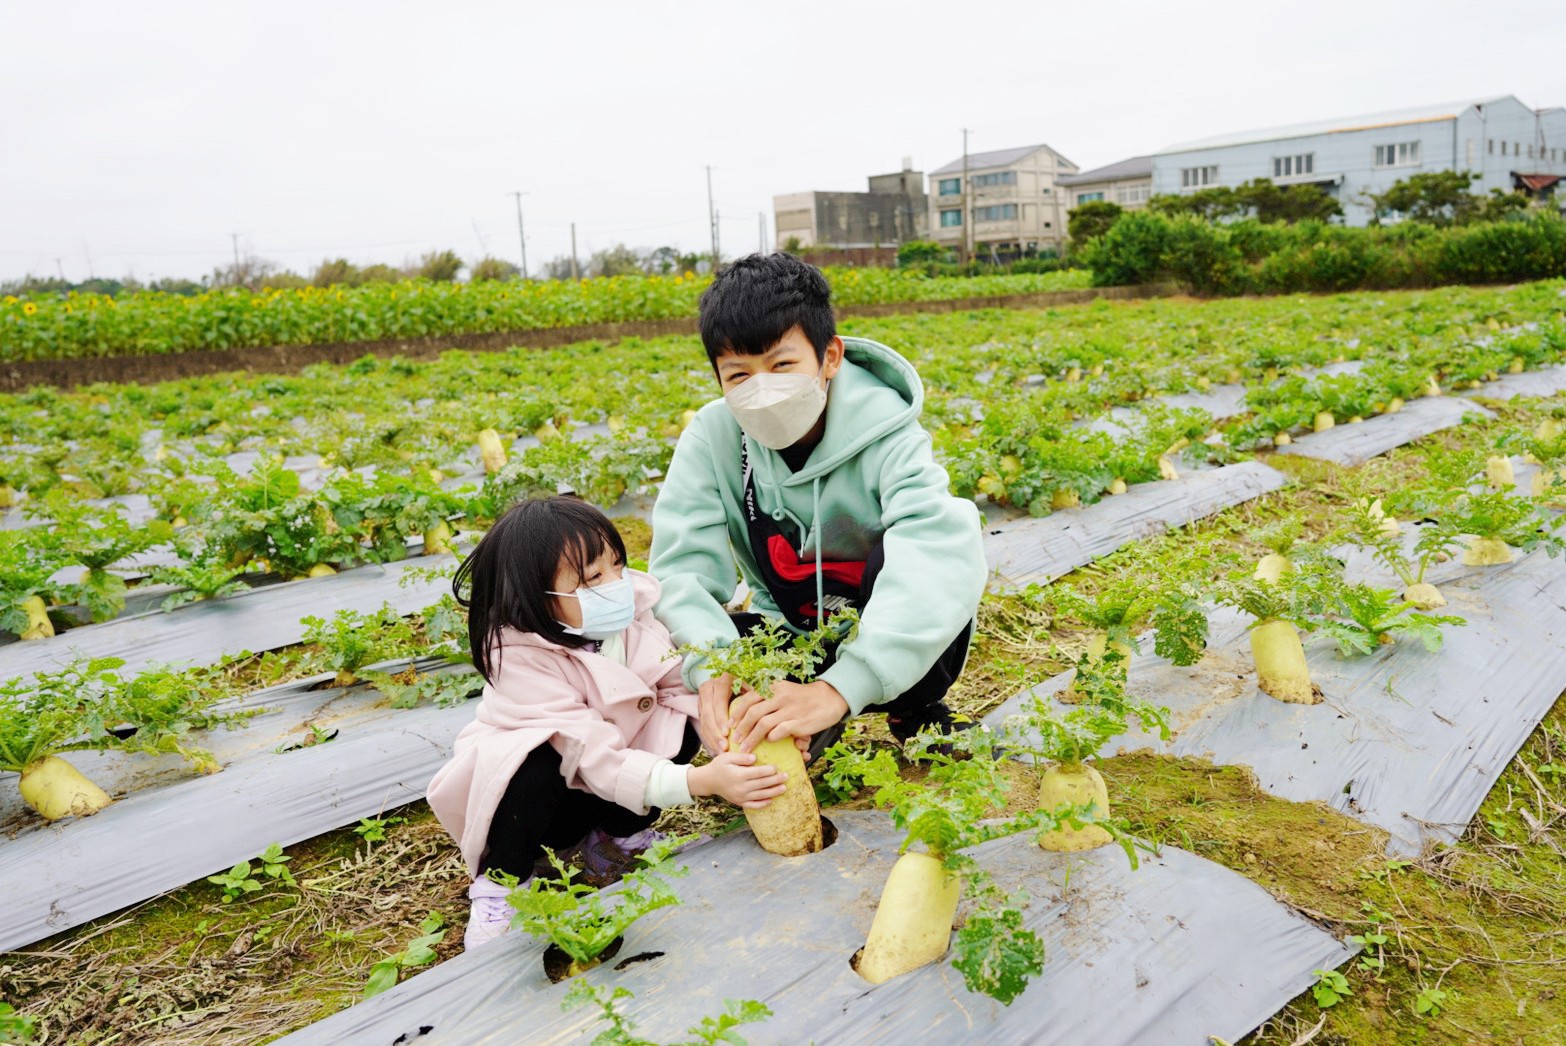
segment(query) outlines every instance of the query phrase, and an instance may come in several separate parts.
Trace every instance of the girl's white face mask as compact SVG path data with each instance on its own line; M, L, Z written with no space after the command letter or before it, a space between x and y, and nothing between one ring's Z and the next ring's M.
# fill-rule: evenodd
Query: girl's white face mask
M790 447L806 435L821 416L827 401L827 390L818 380L819 375L762 373L752 376L725 394L725 402L743 431L762 445L776 451Z

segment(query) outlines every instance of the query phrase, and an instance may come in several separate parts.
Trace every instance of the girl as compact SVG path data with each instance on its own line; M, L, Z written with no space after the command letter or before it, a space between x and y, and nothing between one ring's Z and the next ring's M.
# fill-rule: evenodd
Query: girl
M688 765L698 748L696 697L684 687L669 631L652 617L660 586L649 574L627 568L624 543L608 517L578 498L562 496L519 503L496 522L461 566L454 581L455 596L468 610L472 660L486 681L474 720L457 736L452 757L428 786L428 804L459 845L473 879L465 947L474 947L507 931L512 913L504 889L484 874L493 869L527 881L546 847L558 850L580 845L588 874L611 878L658 838L649 828L663 806L692 802L695 796L718 795L742 807L759 808L784 791L785 775L748 754L724 753L700 768Z

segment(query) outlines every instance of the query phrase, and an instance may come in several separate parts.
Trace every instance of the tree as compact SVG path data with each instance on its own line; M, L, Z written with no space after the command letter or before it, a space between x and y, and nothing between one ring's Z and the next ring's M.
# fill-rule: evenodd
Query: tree
M1531 204L1524 194L1493 189L1488 195L1472 194L1469 189L1477 174L1473 172L1436 171L1419 173L1397 182L1380 194L1367 194L1377 220L1393 217L1438 226L1447 226L1499 221L1525 212Z
M245 287L253 291L260 289L267 278L278 271L274 263L261 259L252 254L246 254L235 263L215 268L210 278L210 285L214 287Z
M571 279L573 275L573 258L568 255L562 255L546 261L543 266L543 271L546 278L556 280L562 280Z
M316 268L311 277L311 284L321 288L340 285L356 286L363 282L363 277L357 268L344 258L323 260Z
M595 276L615 276L635 274L642 272L642 259L633 249L622 243L594 252L588 261L584 275Z
M650 274L668 274L679 269L680 261L680 254L675 248L668 246L662 246L650 252L644 260L644 270Z
M1067 227L1072 250L1080 250L1088 241L1104 234L1123 213L1123 208L1111 201L1094 200L1079 204L1069 212Z
M1216 186L1187 194L1162 194L1153 196L1149 202L1149 208L1152 212L1173 217L1187 215L1212 221L1241 216L1247 211L1247 205L1237 197L1235 190L1224 186Z
M899 245L897 253L897 266L902 267L915 267L945 261L947 254L947 248L933 241L925 240L911 240Z
M453 282L463 267L463 262L457 254L450 250L425 252L421 257L417 275L423 278L439 282Z
M521 274L518 266L506 260L488 256L481 258L470 266L470 278L471 282L500 281L512 279Z

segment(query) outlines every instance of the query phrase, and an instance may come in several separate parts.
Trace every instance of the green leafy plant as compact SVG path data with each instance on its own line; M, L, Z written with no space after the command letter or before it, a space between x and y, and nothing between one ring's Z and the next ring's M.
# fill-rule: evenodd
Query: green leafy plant
M400 817L388 818L362 818L357 826L352 829L357 834L367 843L383 842L386 838L386 830L393 825L404 823L406 818Z
M320 664L337 672L333 686L349 687L358 681L357 672L364 665L418 653L421 649L411 625L387 602L379 611L361 612L346 608L338 611L330 621L314 616L302 618L300 623L307 627L301 642L321 646Z
M242 579L251 569L249 564L234 566L220 556L202 548L183 563L153 566L149 577L154 583L177 586L179 590L165 597L160 608L166 612L192 602L223 598L249 590L249 585Z
M179 755L200 772L209 773L221 769L209 753L189 742L192 731L240 725L259 710L217 712L213 706L227 695L221 689L200 687L191 673L155 668L127 680L118 671L125 662L119 658L77 659L55 671L14 678L0 685L0 770L20 774L22 795L29 805L48 818L100 809L109 798L57 756L71 751L104 750Z
M1320 631L1334 639L1342 656L1369 654L1401 637L1417 638L1431 653L1442 649L1442 628L1465 625L1466 619L1451 615L1436 615L1420 612L1390 589L1382 589L1360 583L1349 583L1329 572L1314 574L1314 582L1320 586L1326 613L1317 621Z
M376 671L361 671L358 677L390 698L390 707L400 709L414 708L424 701L443 708L456 707L483 689L483 677L475 671L456 672L422 673L411 665L405 670L396 674Z
M1009 1005L1043 967L1044 947L1037 935L1023 927L1020 911L1024 895L1004 893L964 849L1054 822L1050 812L1035 811L1011 817L990 817L1009 786L994 758L993 741L987 731L975 729L945 740L929 734L920 735L905 750L911 759L928 765L923 781L905 780L894 755L884 747L870 754L837 744L827 751L825 777L834 789L873 787L875 805L887 810L904 838L857 969L875 984L939 958L947 949L953 913L964 885L976 906L959 932L954 963L969 988ZM883 941L891 939L927 941L928 947L882 958ZM952 745L951 755L933 746Z
M1432 986L1421 987L1416 995L1413 1005L1414 1012L1420 1017L1437 1017L1448 1004L1453 993L1448 990Z
M849 640L857 628L858 614L850 608L844 608L812 632L795 634L780 619L767 618L751 631L725 646L688 646L680 649L682 654L696 654L704 658L707 668L715 675L729 674L733 677L736 696L748 687L765 697L771 697L773 683L784 680L809 681L825 657L829 643Z
M288 886L297 888L297 883L287 865L291 857L285 854L280 844L273 842L254 861L254 866L250 860L237 862L230 870L207 877L207 881L223 888L223 903L230 903L248 894L258 892L264 888L265 882L256 876L264 876Z
M1311 989L1313 997L1319 1007L1325 1009L1332 1007L1353 993L1346 977L1339 971L1318 969L1312 972L1317 979Z
M685 1030L688 1038L679 1043L660 1044L639 1035L629 1017L619 1011L620 1004L634 998L634 994L622 986L600 988L580 978L573 983L562 1004L563 1010L591 1004L598 1008L600 1019L609 1025L591 1040L592 1046L715 1046L718 1042L742 1046L746 1042L734 1029L742 1025L762 1021L772 1016L772 1010L756 1000L725 1000L723 1013L716 1017L706 1016L697 1024Z
M401 951L372 965L362 996L365 1000L388 990L396 985L404 971L428 965L436 959L435 946L441 943L446 933L444 916L437 912L430 912L419 924L418 933Z
M124 578L107 570L109 566L170 539L174 533L171 524L161 520L151 520L140 526L130 524L123 506L114 503L101 507L77 500L63 490L55 490L43 500L29 505L27 514L47 518L54 532L54 543L67 560L87 568L85 577L72 588L75 600L90 612L94 622L106 621L123 611L127 587Z
M672 854L689 838L665 838L637 858L639 867L623 876L620 888L607 895L587 884L576 880L577 870L564 864L552 850L546 853L557 877L533 876L526 885L519 885L515 877L492 873L492 877L510 890L507 901L516 911L512 924L551 944L568 956L580 971L596 963L600 955L636 921L655 910L680 903L667 879L685 876L689 869L670 865Z
M0 1043L23 1044L31 1042L37 1036L38 1026L36 1018L20 1013L10 1003L0 1002Z
M47 612L47 605L69 595L69 587L54 581L54 575L67 564L66 556L51 532L41 528L0 530L0 629L26 640L47 639L56 633Z

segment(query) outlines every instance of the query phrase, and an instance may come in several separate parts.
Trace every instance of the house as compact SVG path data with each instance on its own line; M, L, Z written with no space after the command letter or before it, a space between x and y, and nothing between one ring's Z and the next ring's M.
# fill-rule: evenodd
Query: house
M1113 202L1128 210L1145 207L1152 191L1152 155L1144 155L1130 158L1102 167L1058 178L1056 184L1066 189L1065 208L1069 216L1070 210L1082 203L1093 201Z
M1367 194L1380 192L1415 173L1452 170L1476 172L1471 192L1523 190L1537 196L1550 192L1566 171L1566 108L1533 109L1509 95L1222 135L1167 147L1152 156L1152 193L1188 193L1212 186L1237 186L1251 179L1268 178L1278 185L1312 184L1334 196L1343 208L1347 225L1366 225L1373 215Z
M775 242L781 247L794 240L799 248L826 247L853 249L893 247L905 241L926 237L928 217L923 172L912 169L911 158L904 158L902 171L869 177L867 192L802 192L774 196Z
M1059 253L1066 238L1065 219L1069 207L1056 178L1076 173L1077 166L1047 145L1040 144L972 154L954 160L931 173L930 216L931 239L979 258L1010 258L1041 253Z

